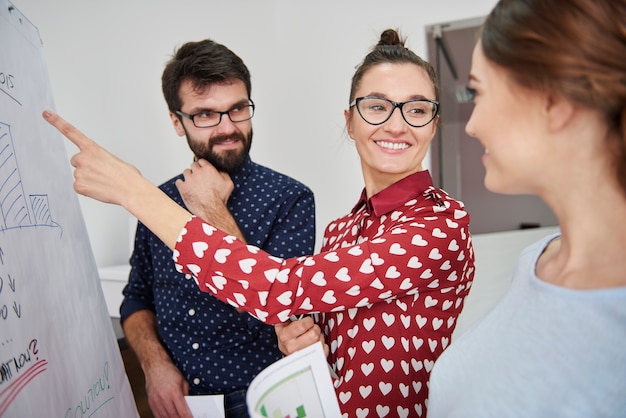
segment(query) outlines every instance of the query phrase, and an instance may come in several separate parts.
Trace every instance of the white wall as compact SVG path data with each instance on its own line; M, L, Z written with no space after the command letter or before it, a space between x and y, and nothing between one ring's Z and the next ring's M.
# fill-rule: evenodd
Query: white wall
M13 0L14 5L39 28L58 112L108 149L135 165L154 183L159 183L182 171L192 160L185 141L176 136L171 126L160 88L160 77L164 65L175 48L186 41L211 38L226 45L242 57L252 72L252 96L258 108L253 123L255 133L252 157L257 161L299 179L311 187L316 195L318 224L318 249L324 227L330 220L347 212L355 202L363 185L357 154L344 131L343 109L347 106L350 81L354 68L377 40L381 31L388 27L399 28L408 38L408 47L426 57L425 25L482 16L488 13L497 0L388 0L320 0L313 2L294 0L240 0L236 1L194 0L165 1L161 0ZM134 221L120 208L81 198L80 202L98 267L127 263L130 252L129 224ZM76 152L68 143L68 156Z

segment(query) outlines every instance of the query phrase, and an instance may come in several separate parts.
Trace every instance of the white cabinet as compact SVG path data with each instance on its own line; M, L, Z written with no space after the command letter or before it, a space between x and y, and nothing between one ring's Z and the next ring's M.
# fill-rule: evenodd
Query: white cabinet
M112 317L119 317L119 308L123 298L122 291L128 280L130 269L130 265L118 265L116 266L112 266L100 268L98 270L105 299L109 314Z

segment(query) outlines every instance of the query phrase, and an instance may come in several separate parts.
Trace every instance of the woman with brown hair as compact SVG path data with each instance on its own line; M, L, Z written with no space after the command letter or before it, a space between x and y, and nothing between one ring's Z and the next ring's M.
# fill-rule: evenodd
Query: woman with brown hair
M509 292L484 319L461 336L437 361L430 381L429 417L625 417L626 413L626 223L626 14L625 0L501 0L487 18L473 55L469 87L475 94L474 109L465 130L484 145L485 184L491 191L509 194L533 194L542 198L557 215L561 231L526 248L520 255Z

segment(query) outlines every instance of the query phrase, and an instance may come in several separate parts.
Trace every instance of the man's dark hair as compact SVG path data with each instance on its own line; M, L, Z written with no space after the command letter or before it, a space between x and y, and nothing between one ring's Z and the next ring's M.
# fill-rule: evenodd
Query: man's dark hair
M249 71L242 59L226 47L209 39L196 42L188 42L181 46L167 63L162 76L162 90L170 112L180 111L181 103L179 95L179 90L182 83L188 80L192 83L194 89L201 90L214 83L220 83L230 79L239 79L246 85L249 99L251 95L251 84Z

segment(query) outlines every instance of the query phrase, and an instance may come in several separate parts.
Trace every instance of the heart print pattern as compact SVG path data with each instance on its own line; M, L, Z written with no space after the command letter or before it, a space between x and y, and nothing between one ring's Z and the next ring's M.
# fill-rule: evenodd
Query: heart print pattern
M436 359L450 343L456 320L471 286L474 270L474 256L468 229L469 217L462 204L432 186L428 175L428 184L420 180L419 187L394 184L381 201L362 199L351 213L329 224L326 229L320 254L289 259L280 259L233 239L193 216L180 235L173 258L179 271L192 275L201 289L238 308L244 308L259 319L268 323L285 322L291 315L315 313L330 348L329 362L339 377L334 383L339 403L344 417L425 416L428 392L428 377Z

